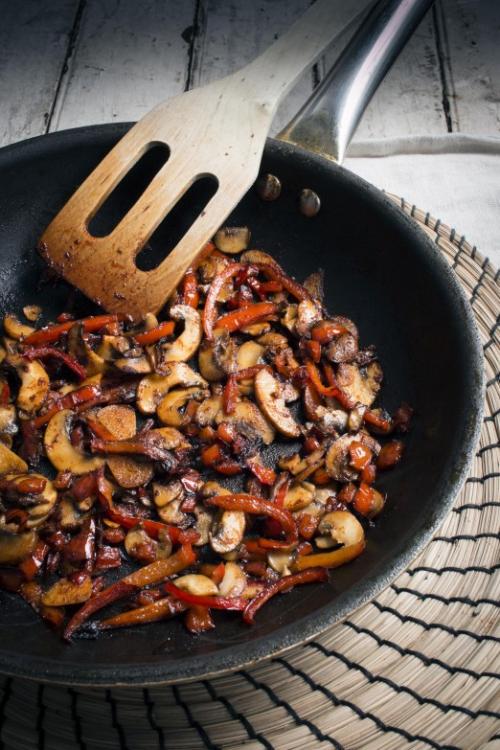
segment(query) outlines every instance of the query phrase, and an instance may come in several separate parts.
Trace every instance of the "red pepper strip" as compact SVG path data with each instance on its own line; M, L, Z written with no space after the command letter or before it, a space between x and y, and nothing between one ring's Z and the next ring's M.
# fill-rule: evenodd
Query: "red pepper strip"
M387 433L391 431L393 426L391 419L386 419L380 416L372 410L367 410L364 415L364 421L369 424L377 428L381 431Z
M291 481L291 477L282 474L279 481L280 483L276 490L274 500L275 505L280 508L284 507L285 498L289 488Z
M194 605L203 606L212 609L234 610L239 611L243 611L249 602L245 599L238 597L208 596L203 596L195 595L177 587L173 582L168 581L163 585L166 592L189 605Z
M237 462L229 460L222 460L215 465L214 468L217 472L227 476L231 476L236 475L241 473L242 468Z
M323 568L309 568L300 572L285 576L267 587L248 603L243 613L243 620L248 624L253 624L256 612L271 598L278 593L286 592L295 586L318 581L324 582L328 579L327 571Z
M239 381L251 378L255 376L259 372L263 369L265 369L272 373L272 368L268 365L262 364L259 364L243 369L234 374L234 377Z
M256 454L247 458L246 461L247 466L250 470L257 478L261 484L271 486L276 482L276 474L273 469L265 466L262 462L259 455Z
M229 332L235 332L241 328L252 324L270 315L274 314L278 311L278 307L275 303L269 302L258 302L235 310L218 319L215 324L215 328L225 330Z
M27 345L44 344L51 343L57 341L62 335L70 330L72 326L78 323L83 325L83 332L95 332L110 323L125 319L126 316L113 314L106 315L92 316L78 321L72 320L56 325L45 327L33 332L24 339L22 343Z
M74 409L75 406L94 400L101 395L101 390L99 386L95 385L87 385L67 394L50 407L48 411L32 420L31 423L36 429L40 428L50 420L54 414L64 409Z
M115 440L115 434L114 434L98 420L87 416L85 421L92 433L102 440L106 441L110 441Z
M183 304L187 305L195 309L198 307L199 297L197 279L196 275L192 269L188 269L184 277L182 284L182 292Z
M311 360L306 360L306 369L311 383L318 393L323 396L330 397L336 397L338 390L336 385L325 386L322 382L317 367ZM326 365L325 367L325 373L326 371Z
M183 530L175 526L171 526L155 520L145 519L122 513L114 506L111 495L111 491L104 478L102 471L100 471L97 478L98 496L100 503L109 519L128 529L141 525L149 536L154 539L158 539L161 532L167 532L172 543L191 544L199 540L199 534L193 529Z
M156 327L148 331L135 335L134 339L137 345L143 346L152 344L165 337L169 336L173 333L175 325L173 321L165 321Z
M313 301L311 296L304 286L297 282L285 273L281 267L275 261L273 264L267 263L255 263L253 264L269 278L274 281L280 282L285 290L289 292L293 296L300 301L306 300Z
M186 610L185 604L171 597L165 597L143 606L123 612L115 616L106 619L98 623L99 629L107 629L132 626L154 622L172 617Z
M257 515L264 515L273 518L279 522L283 530L287 536L287 541L289 545L297 542L298 538L298 534L296 524L294 519L290 512L278 507L273 503L257 496L246 494L231 494L227 495L219 495L208 498L204 501L206 505L219 507L228 510L235 510Z
M234 413L239 394L238 382L236 377L234 374L230 374L224 387L223 394L223 407L224 413L229 415Z
M190 545L183 545L178 551L166 559L158 560L135 571L94 595L83 605L69 621L64 632L64 639L70 639L75 631L95 612L121 598L128 596L149 585L161 582L166 578L182 570L195 562L196 554Z
M30 361L37 359L43 359L50 357L58 359L80 379L83 380L86 376L86 369L76 359L76 358L52 346L41 346L37 347L31 347L23 351L22 357Z
M225 283L239 272L244 267L238 263L230 263L225 267L214 278L211 284L206 297L205 305L202 316L203 327L206 338L210 341L213 340L213 331L216 318L217 310L216 306L218 297Z
M211 616L210 610L206 607L194 605L188 609L185 616L184 623L186 628L190 633L197 634L208 631L216 627Z
M335 568L347 563L359 556L365 550L365 541L363 540L355 544L348 545L336 550L307 555L307 556L298 557L293 564L292 569L298 571L303 571L307 568L317 569L319 565L322 568Z

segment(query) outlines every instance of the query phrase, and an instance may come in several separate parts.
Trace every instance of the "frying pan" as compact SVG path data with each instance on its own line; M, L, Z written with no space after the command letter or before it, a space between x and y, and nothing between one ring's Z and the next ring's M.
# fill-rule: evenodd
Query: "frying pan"
M297 146L300 138L308 147L340 157L371 94L429 3L406 0L379 4L357 32L323 85L283 135L294 143L268 140L261 171L279 176L283 187L280 199L267 203L250 190L227 222L251 227L254 245L272 253L288 272L301 279L321 267L325 270L326 298L330 311L347 315L358 323L363 344L375 343L386 375L381 401L391 411L404 399L415 407L414 426L406 441L405 460L379 482L389 499L385 509L367 533L367 550L356 561L331 573L331 582L301 588L269 602L251 629L234 616L216 613L216 630L193 638L176 621L104 634L97 639L77 639L71 646L60 641L19 598L2 592L0 598L0 672L59 683L84 685L151 684L175 682L204 677L251 664L313 637L379 593L407 567L439 527L467 474L482 420L483 386L482 354L472 312L451 269L424 233L377 189L325 157ZM126 123L75 129L22 142L0 151L1 210L0 215L0 307L3 312L41 301L47 320L71 304L77 313L91 313L94 308L62 283L39 287L45 267L33 249L43 229L76 188L130 126ZM303 188L313 189L321 199L321 211L311 220L297 209L297 197ZM145 178L139 171L126 185L125 203Z

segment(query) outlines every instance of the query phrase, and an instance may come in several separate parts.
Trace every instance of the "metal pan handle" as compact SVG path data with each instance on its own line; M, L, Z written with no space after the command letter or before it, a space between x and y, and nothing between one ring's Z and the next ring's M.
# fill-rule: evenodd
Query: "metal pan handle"
M371 10L329 72L294 118L276 137L323 155L339 163L343 161L347 147L367 106L380 83L431 5L434 0L380 0Z

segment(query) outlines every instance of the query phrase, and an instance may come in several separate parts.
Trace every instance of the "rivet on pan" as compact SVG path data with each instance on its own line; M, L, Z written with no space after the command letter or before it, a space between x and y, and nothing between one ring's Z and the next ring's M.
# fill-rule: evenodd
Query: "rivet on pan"
M319 196L312 190L307 188L301 191L299 201L299 208L301 213L305 216L310 218L316 215L320 211L321 203Z
M257 181L256 188L259 197L267 201L274 201L280 196L281 190L281 181L274 175L268 173L260 176Z

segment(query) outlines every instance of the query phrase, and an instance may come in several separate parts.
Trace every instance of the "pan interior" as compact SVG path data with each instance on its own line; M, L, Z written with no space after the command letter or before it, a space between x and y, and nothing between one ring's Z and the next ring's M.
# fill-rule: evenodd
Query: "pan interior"
M216 630L194 638L178 622L167 622L105 635L96 640L78 639L70 647L59 640L24 603L9 594L0 593L0 670L78 684L147 683L187 679L250 662L309 637L374 595L412 559L449 507L463 477L480 420L482 372L480 354L470 313L451 274L428 240L375 189L336 166L292 147L270 141L264 155L263 170L279 176L284 188L278 201L264 202L251 190L227 222L252 228L252 246L271 252L287 271L301 280L314 270L324 269L328 310L352 317L359 327L362 345L375 344L386 376L380 401L391 411L405 399L415 408L416 416L403 463L379 482L389 498L385 511L369 531L366 553L352 564L334 571L328 584L303 587L267 604L252 629L242 624L238 617L216 613ZM0 156L2 195L0 214L0 305L2 312L21 309L24 304L41 303L47 320L71 305L77 314L92 313L96 309L66 285L46 280L42 262L33 250L40 233L86 175L124 132L124 127L99 127L68 132L5 149ZM315 189L322 201L320 213L311 220L298 211L298 194L305 187Z

